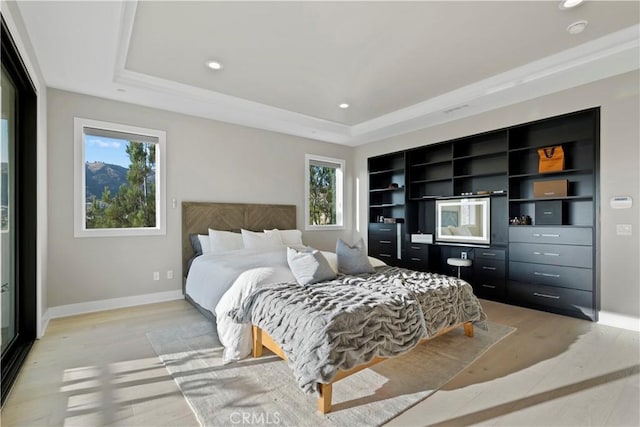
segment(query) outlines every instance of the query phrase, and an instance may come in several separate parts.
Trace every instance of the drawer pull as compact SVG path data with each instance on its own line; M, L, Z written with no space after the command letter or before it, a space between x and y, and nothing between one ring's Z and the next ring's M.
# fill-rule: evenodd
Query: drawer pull
M551 277L555 278L559 278L562 277L558 274L542 273L538 272L534 272L533 274L539 276Z
M495 267L482 266L483 271L484 270L487 270L494 271L498 269Z
M393 231L389 228L380 228L379 231L383 231L388 232Z
M551 237L558 238L561 236L558 234L547 234L533 233L533 237Z
M534 250L533 254L536 255L553 256L558 257L561 255L558 253L543 253L535 251Z
M411 246L411 249L416 250L421 250L422 248L414 246Z
M546 215L552 215L555 213L552 211L544 211L543 214Z
M536 296L545 298L556 299L560 299L560 296L551 295L534 292L533 295Z
M411 260L414 261L421 261L421 259L419 258L412 257Z
M489 253L483 252L482 255L485 256L496 256L496 254L494 253Z
M381 257L391 258L391 255L389 254L377 254Z
M482 284L481 286L487 288L494 289L497 287L494 285Z
M392 242L388 240L380 240L379 243L385 244L389 244Z

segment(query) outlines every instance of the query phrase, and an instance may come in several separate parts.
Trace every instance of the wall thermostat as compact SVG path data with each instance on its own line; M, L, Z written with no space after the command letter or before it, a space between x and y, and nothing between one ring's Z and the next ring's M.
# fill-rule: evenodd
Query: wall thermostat
M611 198L610 203L611 208L616 209L627 209L632 207L632 198L629 196L615 196Z

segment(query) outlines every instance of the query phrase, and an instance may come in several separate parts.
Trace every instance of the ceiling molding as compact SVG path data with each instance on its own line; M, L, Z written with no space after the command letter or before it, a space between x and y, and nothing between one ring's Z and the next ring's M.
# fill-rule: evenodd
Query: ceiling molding
M339 144L354 146L395 136L470 116L634 70L640 68L640 25L635 25L558 53L368 121L351 126L302 114L209 90L164 79L126 69L126 60L134 25L137 2L124 2L118 46L115 61L114 83L137 90L143 96L143 105L230 123Z

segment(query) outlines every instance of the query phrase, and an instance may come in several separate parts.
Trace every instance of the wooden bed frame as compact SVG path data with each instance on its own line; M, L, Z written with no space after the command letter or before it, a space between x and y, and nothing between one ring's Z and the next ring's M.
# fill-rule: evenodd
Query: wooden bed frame
M375 357L371 361L357 366L347 371L339 370L331 383L325 384L319 384L320 397L318 399L318 410L324 414L331 412L332 402L332 392L333 384L340 380L388 359L389 358ZM286 361L286 356L278 344L263 330L257 326L253 324L253 357L257 358L262 356L263 347L271 351L282 359ZM464 327L465 336L473 337L474 333L473 324L470 322L465 322L444 329L440 331L435 335L422 341L420 345L427 341L449 332L459 327Z

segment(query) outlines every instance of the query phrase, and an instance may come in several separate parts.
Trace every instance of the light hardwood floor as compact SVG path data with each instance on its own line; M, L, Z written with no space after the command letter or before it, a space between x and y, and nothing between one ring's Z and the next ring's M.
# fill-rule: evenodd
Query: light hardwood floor
M486 301L481 301L490 320L516 327L517 331L499 343L436 393L391 421L390 426L461 425L489 425L504 426L527 425L605 425L640 426L640 334L557 315ZM52 320L44 338L37 341L1 413L1 426L93 426L106 425L129 426L198 426L197 422L185 400L146 339L147 332L200 320L202 316L183 300Z

